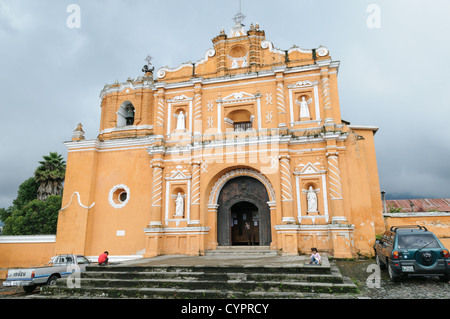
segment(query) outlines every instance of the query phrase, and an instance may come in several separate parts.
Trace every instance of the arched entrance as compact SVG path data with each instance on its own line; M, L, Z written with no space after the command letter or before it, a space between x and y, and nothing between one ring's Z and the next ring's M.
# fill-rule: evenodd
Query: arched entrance
M243 245L261 245L266 246L270 245L271 239L270 210L268 203L269 197L265 186L258 179L247 176L238 176L226 182L220 192L218 200L217 232L217 238L219 246Z

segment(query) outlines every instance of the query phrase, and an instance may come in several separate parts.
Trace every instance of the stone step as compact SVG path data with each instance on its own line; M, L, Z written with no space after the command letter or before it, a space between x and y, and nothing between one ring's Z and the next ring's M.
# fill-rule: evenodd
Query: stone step
M246 293L230 291L228 292L213 290L194 290L190 289L152 288L130 289L114 289L96 288L83 290L81 289L67 289L53 288L53 295L44 294L29 296L30 299L93 299L116 299L120 298L127 299L262 299L266 298L271 299L283 298L281 299L293 298L297 299L302 298L317 298L318 293L303 293L281 292L252 292ZM328 298L332 298L333 294L327 294ZM320 297L323 298L323 293Z
M252 273L248 274L244 273L216 273L194 272L163 272L159 271L155 272L120 272L110 271L106 272L88 271L82 274L84 279L112 279L135 280L155 279L160 280L170 279L191 280L201 280L222 281L235 280L239 278L251 281L279 281L288 282L292 281L309 282L332 282L337 283L342 282L342 277L339 273L331 274L289 274L281 273L277 274L267 273Z
M314 282L308 281L278 281L280 280L268 281L242 280L238 275L236 278L225 281L206 280L190 279L192 280L182 279L141 279L137 280L131 279L124 279L82 278L79 282L80 286L85 289L98 287L115 289L120 288L164 288L218 290L229 291L271 291L312 292L316 291L325 292L341 292L339 286L335 286L343 284L342 280L335 282L324 282L318 281ZM68 285L64 281L56 284L63 288Z
M109 287L105 285L105 282L101 282L99 286L85 286L82 282L80 288L69 288L63 285L58 285L50 287L42 287L41 292L41 296L59 296L101 298L184 298L194 299L237 298L297 298L306 294L315 294L352 293L356 292L354 284L345 282L340 284L322 283L283 283L281 286L278 282L272 285L269 283L258 283L257 286L246 283L240 283L246 288L232 289L237 286L229 285L215 286L215 288L207 289L192 285L187 288L179 287L138 287L134 285L130 286Z
M234 255L251 256L255 255L264 256L275 256L279 253L275 250L271 250L269 246L218 246L216 250L208 250L204 253L208 256L221 255Z
M226 255L221 257L163 257L137 262L103 266L88 266L86 271L82 273L76 288L70 288L65 279L58 280L56 285L42 287L39 298L123 298L188 298L192 299L241 298L302 298L311 294L315 295L358 292L355 284L342 276L337 267L324 258L321 266L307 264L308 258L297 256L290 257L276 256L259 256L247 257ZM259 247L247 249L262 251L266 250ZM227 248L221 249L229 251L235 249Z
M168 265L146 266L135 267L131 266L123 266L105 267L89 266L85 268L89 272L94 271L106 272L127 272L131 273L142 272L164 272L187 273L193 273L197 272L208 273L244 273L248 274L255 273L270 273L275 274L279 273L290 274L306 274L310 273L315 274L329 274L331 271L330 265L325 264L320 266L304 264L287 264L283 265L250 265L244 266L222 265L224 266L196 265L193 266L189 265L185 266L179 265L174 266Z

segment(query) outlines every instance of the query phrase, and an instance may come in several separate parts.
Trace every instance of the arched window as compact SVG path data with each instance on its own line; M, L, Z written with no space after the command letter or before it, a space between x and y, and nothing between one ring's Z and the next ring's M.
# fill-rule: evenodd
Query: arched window
M253 126L253 121L254 117L249 111L244 109L239 109L241 110L236 110L229 113L227 117L229 124L233 124L234 131L243 131L252 130Z
M128 101L126 101L120 106L118 111L117 114L117 126L120 127L120 126L133 125L134 123L135 113L135 109L132 103Z

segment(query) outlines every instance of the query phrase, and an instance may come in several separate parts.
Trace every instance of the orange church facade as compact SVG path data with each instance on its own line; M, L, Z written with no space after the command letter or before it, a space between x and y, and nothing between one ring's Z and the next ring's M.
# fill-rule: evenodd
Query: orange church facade
M372 255L375 236L384 230L374 139L377 128L356 126L341 120L337 80L339 62L333 61L327 48L303 49L296 47L281 51L265 38L265 32L254 24L247 29L238 22L227 34L223 31L212 39L212 46L199 61L172 68L164 67L155 72L146 65L144 76L105 86L101 93L101 119L99 136L93 140L85 140L81 125L74 132L72 141L66 143L68 150L66 178L62 208L59 214L55 253L78 253L93 257L108 249L111 257L124 258L149 257L167 254L201 255L220 246L261 245L284 254L308 253L313 246L337 257L353 257L358 254Z

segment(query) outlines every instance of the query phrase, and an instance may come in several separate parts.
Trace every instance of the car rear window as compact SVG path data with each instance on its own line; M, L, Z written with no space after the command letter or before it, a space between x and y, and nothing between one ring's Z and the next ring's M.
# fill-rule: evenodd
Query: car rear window
M398 249L411 249L432 248L441 248L438 242L433 235L429 234L402 234L398 236Z

